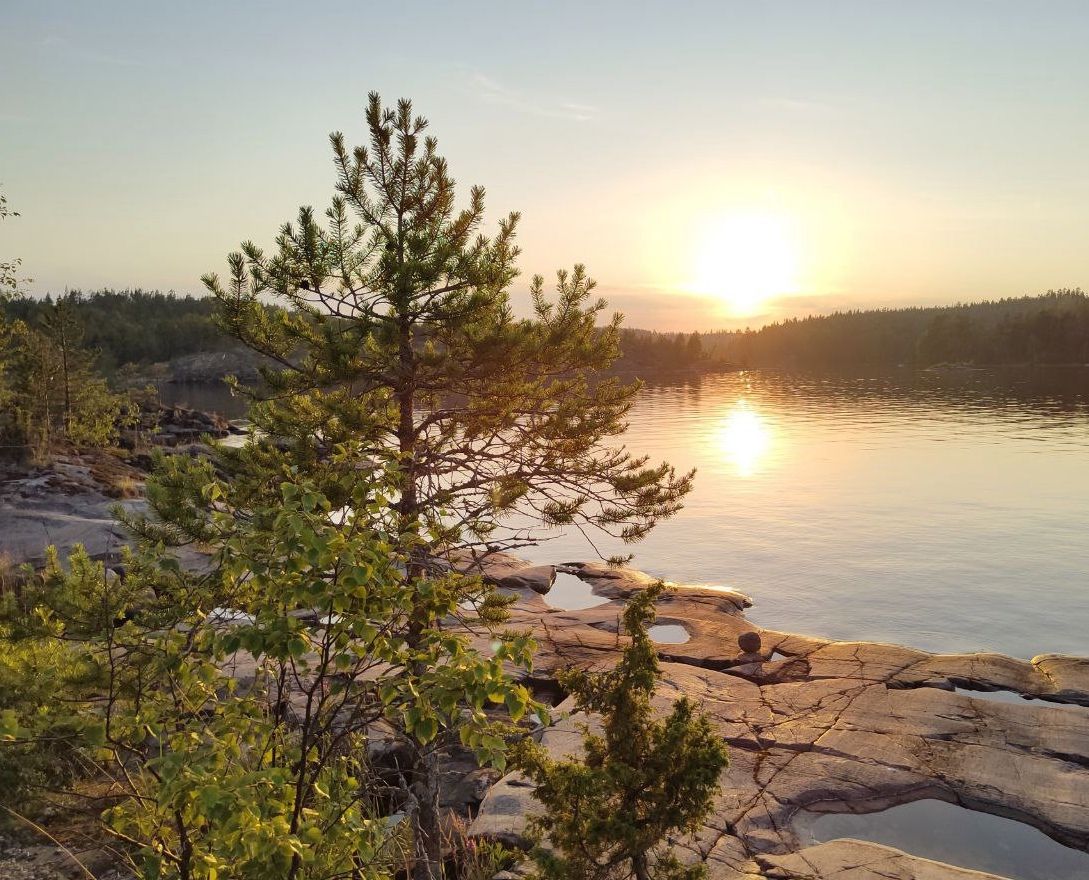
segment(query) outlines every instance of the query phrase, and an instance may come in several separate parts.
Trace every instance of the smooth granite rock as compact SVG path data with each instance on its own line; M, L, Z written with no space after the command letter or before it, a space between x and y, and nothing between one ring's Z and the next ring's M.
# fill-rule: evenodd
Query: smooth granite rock
M28 563L36 567L44 563L46 547L53 544L64 557L77 544L81 545L94 557L109 559L116 557L129 539L112 514L113 507L119 504L131 510L141 508L144 502L138 498L122 498L114 486L107 484L100 475L105 463L112 465L111 476L121 485L142 486L142 475L118 462L112 462L102 454L97 457L69 455L59 457L47 466L23 471L0 481L0 551L11 565Z
M895 849L867 842L845 839L820 844L789 855L758 857L757 861L764 873L755 876L777 880L870 880L875 877L890 880L1004 880L997 875L958 868L940 863L907 855Z
M533 565L510 554L499 552L477 552L462 551L453 555L449 562L455 568L466 573L479 575L487 582L527 600L532 598L530 594L544 595L548 593L555 581L556 567L551 565ZM543 607L543 603L534 603L533 607Z
M1029 662L995 654L939 655L895 645L835 641L762 629L742 616L749 600L733 591L680 587L660 599L657 622L682 625L692 637L685 644L661 646L662 674L654 705L664 713L682 694L696 700L732 749L710 820L697 832L672 843L682 861L703 861L715 880L890 880L964 880L994 877L867 843L842 840L806 847L795 822L804 812L871 812L929 797L1020 820L1073 847L1089 850L1089 716L1078 706L1089 704L1089 659L1044 655ZM588 564L568 564L558 567L586 579L594 593L613 601L582 611L557 611L536 601L515 603L511 625L533 630L540 645L533 675L540 679L567 665L601 668L615 662L624 640L617 630L623 599L654 581L643 573ZM529 783L512 773L489 790L471 832L517 845L527 816L537 809ZM579 749L578 717L564 717L564 704L541 741L556 756ZM1033 699L1020 704L990 701L971 694L1005 689ZM737 638L748 631L760 635L760 654L740 651Z

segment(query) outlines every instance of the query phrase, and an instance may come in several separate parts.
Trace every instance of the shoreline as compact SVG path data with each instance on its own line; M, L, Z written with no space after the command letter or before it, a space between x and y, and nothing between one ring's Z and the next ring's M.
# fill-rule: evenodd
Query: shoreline
M764 628L746 615L752 601L737 591L680 584L658 602L656 625L685 629L684 643L658 645L664 675L654 702L664 712L679 695L699 701L731 749L731 759L709 824L677 844L679 854L706 862L711 880L778 880L916 878L1002 877L972 873L873 843L844 840L810 843L807 829L816 816L832 813L874 813L931 798L1022 822L1081 852L1089 848L1089 736L1084 713L1089 705L1089 658L1044 654L1027 661L993 653L937 654L901 645L831 639ZM500 589L516 596L510 626L532 629L539 645L530 686L554 697L560 719L543 732L543 743L558 756L577 746L577 716L561 717L569 708L555 682L555 671L567 665L601 666L618 657L617 619L624 599L656 579L635 569L613 569L598 563L534 564L506 554L493 554L475 568ZM64 551L78 542L109 566L125 537L108 512L118 500L96 483L94 463L77 458L55 461L51 474L36 473L19 480L4 482L0 506L0 530L12 536L11 516L41 528L23 536L41 549L46 535ZM536 804L517 774L498 778L457 757L458 772L473 783L456 786L466 799L450 806L473 819L471 834L519 844L519 828ZM574 611L555 607L546 600L559 574L577 578L602 604ZM739 662L737 641L745 631L760 634L761 657ZM139 496L122 502L132 510L144 506ZM987 694L1021 697L997 703ZM860 866L853 874L836 873L845 865ZM181 446L183 455L204 452Z
M664 673L655 704L664 712L679 695L697 699L730 746L732 759L708 825L677 844L678 853L705 862L712 878L738 880L771 877L787 880L990 877L872 843L844 840L807 845L804 826L816 813L873 813L926 799L937 799L1020 821L1083 853L1089 846L1089 737L1081 707L1089 707L1089 659L1045 654L1026 662L997 654L934 654L899 645L837 641L765 629L744 616L750 602L742 594L692 587L671 592L658 601L658 623L684 626L691 638L684 644L659 646ZM487 579L518 597L512 625L532 628L540 646L534 675L541 676L566 664L599 665L617 657L616 622L621 600L654 580L641 572L584 562L544 567L499 554L481 566ZM517 843L520 826L535 804L518 774L510 774L492 786L470 833ZM608 603L572 612L547 607L543 598L551 584L549 570L576 574ZM578 745L576 715L546 730L542 742L559 757ZM755 662L738 662L737 636L753 630L761 635L763 658ZM982 694L1001 691L1032 697L1021 706L982 698Z

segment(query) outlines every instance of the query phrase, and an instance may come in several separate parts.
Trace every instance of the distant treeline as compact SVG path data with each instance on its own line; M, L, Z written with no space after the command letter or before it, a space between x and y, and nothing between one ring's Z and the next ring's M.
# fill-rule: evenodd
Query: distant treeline
M621 333L620 343L623 357L617 362L617 369L633 372L650 372L707 368L713 365L721 365L711 352L705 349L703 336L698 333L666 333L637 329L623 328Z
M105 290L88 293L72 291L39 299L22 298L1 306L9 318L23 320L31 326L39 325L57 302L65 302L84 328L84 345L97 351L99 366L110 374L126 364L144 365L166 362L188 355L237 349L237 342L223 333L214 320L218 301L213 298L138 290ZM703 349L700 334L665 333L624 328L622 332L623 360L617 367L626 371L651 372L705 368L713 360Z
M630 328L622 329L620 371L646 374L676 370L709 370L733 365L744 367L826 368L905 365L926 366L942 363L1004 364L1052 364L1089 363L1089 295L1078 289L1061 289L1041 295L943 307L919 307L840 312L831 315L785 320L756 330L697 333L666 333ZM136 290L106 290L85 294L72 290L55 299L18 299L1 306L7 315L37 325L55 301L66 300L84 328L84 345L98 350L100 366L110 372L126 364L147 365L197 353L233 350L237 343L219 330L214 318L217 303L213 298Z
M39 325L54 303L66 300L83 328L83 345L98 351L100 368L110 372L126 364L147 364L165 362L179 356L201 352L229 350L237 344L221 332L213 319L218 302L210 297L196 297L136 289L123 291L105 290L85 294L78 290L39 299L24 297L2 305L8 318L24 320L31 327Z
M842 312L826 316L793 319L738 333L716 336L715 354L746 367L834 368L839 367L912 365L922 367L945 363L992 365L1019 364L1089 364L1089 296L1080 289L1060 289L1040 295L942 307L920 307Z

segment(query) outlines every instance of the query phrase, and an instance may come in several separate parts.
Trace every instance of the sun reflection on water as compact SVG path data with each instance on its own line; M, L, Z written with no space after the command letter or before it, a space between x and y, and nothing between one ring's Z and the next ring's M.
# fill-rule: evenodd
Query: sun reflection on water
M771 441L771 430L758 412L751 408L746 400L739 400L730 410L722 421L718 433L718 445L727 460L733 464L739 476L748 477L755 475L766 457Z

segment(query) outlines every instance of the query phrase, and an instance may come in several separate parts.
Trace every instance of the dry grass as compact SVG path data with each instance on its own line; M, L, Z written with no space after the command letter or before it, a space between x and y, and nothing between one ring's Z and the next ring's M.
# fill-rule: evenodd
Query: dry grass
M448 866L452 861L458 880L491 880L496 874L513 866L524 857L522 853L510 849L497 842L469 836L468 831L470 823L462 817L451 814L448 818L448 823L444 829L444 851L448 853Z
M83 456L87 463L92 477L102 488L103 493L111 497L122 499L142 497L144 489L144 479L142 473L119 456L105 451L98 451L93 454L87 454Z
M25 582L26 576L22 565L17 563L7 551L0 551L0 595L16 590Z

